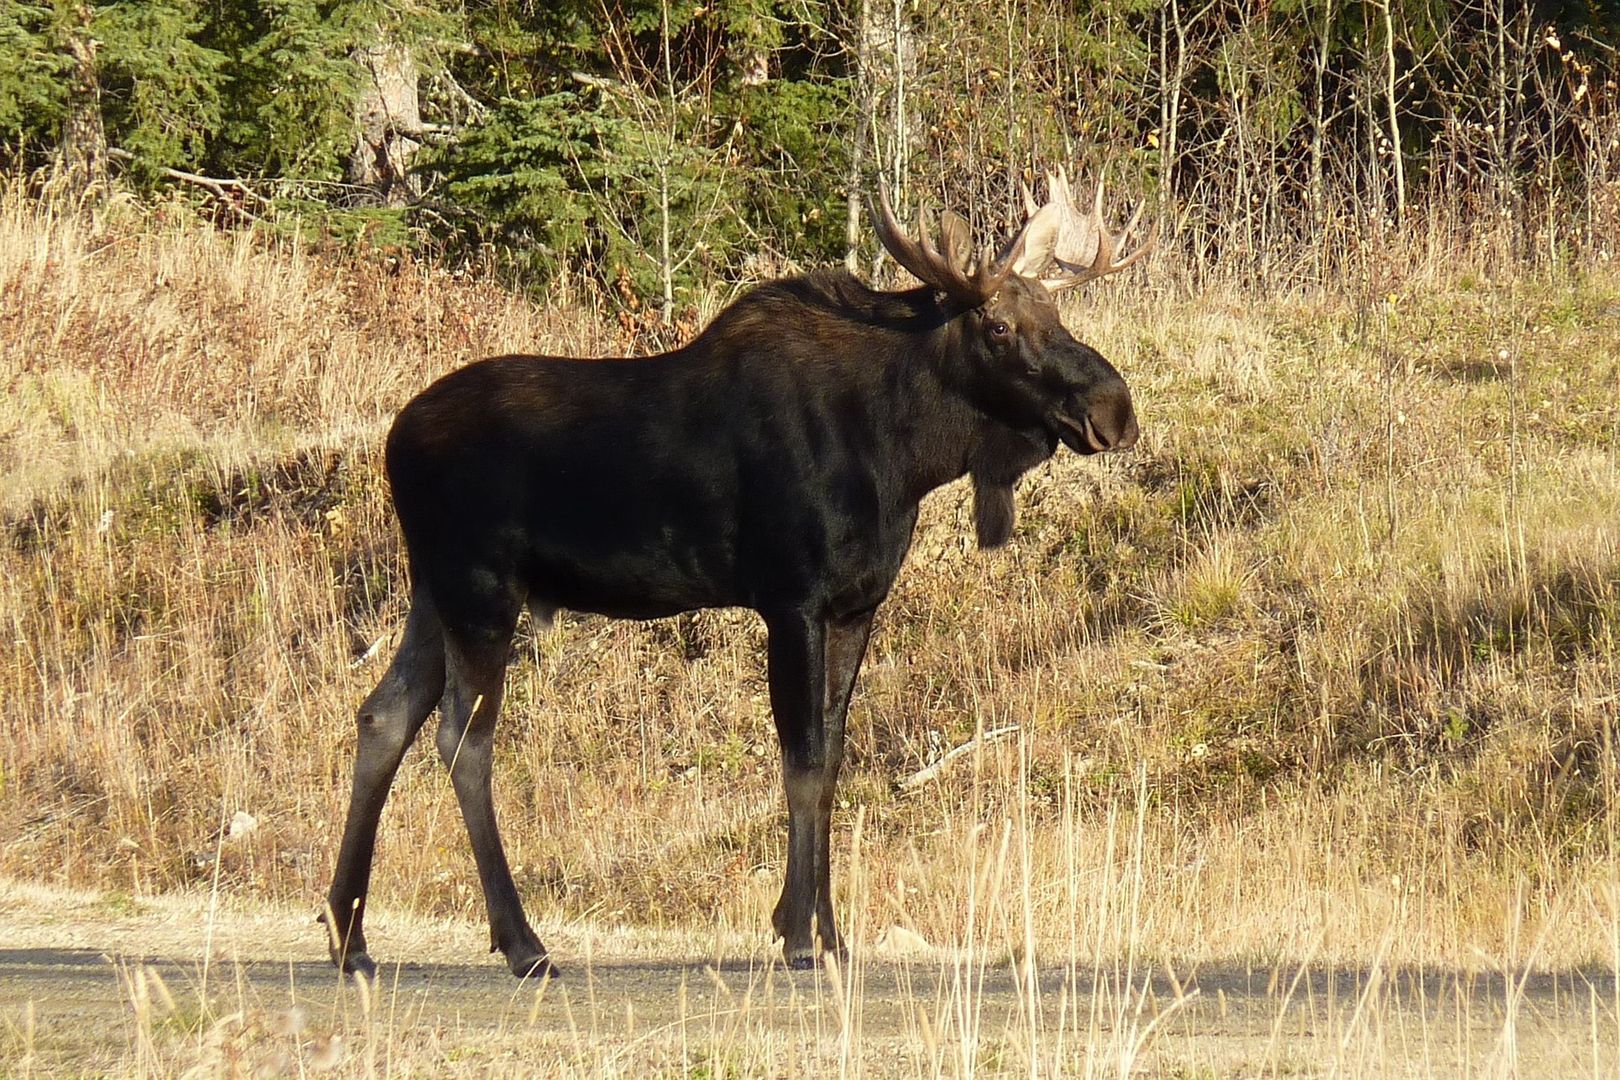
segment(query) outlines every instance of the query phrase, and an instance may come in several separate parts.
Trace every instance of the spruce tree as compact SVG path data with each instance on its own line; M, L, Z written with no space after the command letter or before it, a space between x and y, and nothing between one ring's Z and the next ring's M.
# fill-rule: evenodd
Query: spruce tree
M189 0L148 0L142 3L8 4L0 13L0 136L29 162L38 163L54 151L73 172L100 175L109 145L129 152L145 168L195 165L219 127L227 57L197 41L203 25L199 4Z

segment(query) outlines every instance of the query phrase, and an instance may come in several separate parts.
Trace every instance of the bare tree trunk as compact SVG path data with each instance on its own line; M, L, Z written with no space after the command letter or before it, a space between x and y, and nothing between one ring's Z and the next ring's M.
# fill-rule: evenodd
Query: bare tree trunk
M1494 125L1488 130L1492 136L1493 164L1496 196L1505 207L1507 201L1506 193L1510 185L1510 170L1508 165L1506 148L1507 140L1509 91L1507 73L1507 14L1505 0L1497 0L1494 6L1494 53L1495 69L1493 73L1495 96Z
M872 89L868 30L869 8L867 0L860 0L856 7L853 45L857 102L857 115L847 186L846 249L845 266L852 274L859 271L859 249L862 236L862 171L865 161L865 152L874 122L872 113L875 99Z
M1241 269L1253 273L1262 270L1256 242L1254 217L1255 197L1253 186L1259 163L1253 154L1248 122L1250 94L1250 56L1239 54L1240 68L1233 68L1233 54L1228 52L1225 59L1231 122L1229 130L1235 143L1235 169L1233 173L1233 198L1240 209L1240 214L1233 214L1227 231L1236 242L1224 250L1229 266L1233 263L1232 252L1239 249L1247 264ZM1246 15L1241 28L1246 39L1250 36L1250 27Z
M1326 132L1326 72L1331 46L1331 34L1334 9L1333 0L1325 0L1320 27L1320 31L1315 40L1312 55L1315 89L1310 147L1309 194L1313 222L1318 232L1316 248L1321 254L1326 240L1326 205L1324 185L1324 151Z
M1007 150L1005 212L1010 219L1015 213L1017 162L1017 132L1015 99L1017 68L1014 57L1014 21L1008 0L1003 0L1002 22L1005 33L1005 72L1001 82L1003 89L1004 130L1003 137ZM988 200L976 197L975 204L989 206ZM981 184L988 178L982 176Z
M376 203L389 206L405 206L420 193L410 170L411 161L421 144L422 127L418 89L419 71L412 50L398 43L384 42L357 50L351 59L362 69L364 84L355 106L356 140L346 173L347 182L370 190Z
M671 173L674 163L675 146L678 135L678 106L674 82L668 0L660 5L663 78L666 97L665 108L664 154L658 165L659 187L659 266L662 291L660 310L662 325L668 329L673 323L675 265L672 249L671 197Z
M1180 14L1178 0L1172 0L1161 8L1158 40L1159 90L1159 148L1161 156L1160 181L1160 216L1165 216L1171 204L1171 193L1174 189L1176 165L1176 143L1175 126L1178 121L1180 85L1180 38L1178 34L1178 61L1175 76L1171 75L1168 45L1171 21L1175 21L1179 30Z
M90 33L92 13L87 5L80 3L74 12L75 25L69 30L63 43L72 61L69 77L67 112L64 119L58 149L58 169L74 193L82 193L105 182L107 171L108 147L101 109L98 58L99 44Z
M896 196L902 200L907 186L909 159L909 137L907 121L906 86L907 61L906 46L909 41L909 26L906 19L903 0L894 0L892 9L893 75L893 143L892 180Z
M1370 12L1364 8L1362 12L1365 50L1360 58L1360 68L1358 74L1358 91L1359 103L1364 109L1362 128L1365 136L1367 191L1367 204L1363 209L1370 227L1381 239L1385 232L1385 184L1378 143L1380 136L1381 123L1378 113L1378 76L1374 69L1374 58L1372 54L1374 35Z
M897 213L903 214L914 136L921 126L912 122L914 104L908 97L908 82L917 72L918 46L904 0L894 0L890 5L875 4L865 0L859 4L855 33L857 54L863 77L862 87L865 139L857 146L856 159L864 161L868 152L879 175L876 182L886 184ZM851 230L859 229L859 205L851 202ZM880 247L870 268L875 272L885 256ZM850 233L852 251L857 232ZM852 190L852 201L859 198Z
M1403 150L1398 112L1398 91L1393 18L1391 0L1383 0L1382 7L1384 31L1386 68L1385 92L1391 145L1390 149L1395 187L1395 224L1398 230L1404 223L1406 216L1406 191Z

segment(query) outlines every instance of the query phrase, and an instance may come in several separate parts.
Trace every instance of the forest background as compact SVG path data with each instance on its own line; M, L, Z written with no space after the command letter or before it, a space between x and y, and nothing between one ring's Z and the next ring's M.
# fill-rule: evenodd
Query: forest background
M1005 228L1020 210L1019 187L1053 166L1112 170L1119 188L1146 194L1187 268L1270 284L1331 279L1392 236L1444 222L1499 241L1503 259L1549 261L1610 248L1620 228L1614 185L1620 171L1616 78L1620 7L1595 0L1277 0L1258 4L1225 0L1015 0L978 4L899 0L528 0L412 0L157 0L43 4L10 0L0 11L0 153L15 171L54 162L81 186L113 179L141 191L184 184L229 221L270 218L335 237L500 268L528 286L573 277L630 309L650 303L665 324L710 286L843 259L855 266L876 252L860 211L875 182L890 183L898 203L957 207L982 228Z

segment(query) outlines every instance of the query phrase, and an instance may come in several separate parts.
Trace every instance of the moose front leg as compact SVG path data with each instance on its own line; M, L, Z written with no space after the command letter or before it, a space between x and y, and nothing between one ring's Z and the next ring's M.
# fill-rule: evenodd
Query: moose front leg
M830 864L830 819L836 783L843 755L847 705L871 629L873 611L849 618L832 621L796 615L766 619L769 632L768 669L773 713L783 754L783 773L789 812L788 858L783 891L773 915L773 926L783 940L784 957L791 968L811 968L822 951L843 952L832 904Z

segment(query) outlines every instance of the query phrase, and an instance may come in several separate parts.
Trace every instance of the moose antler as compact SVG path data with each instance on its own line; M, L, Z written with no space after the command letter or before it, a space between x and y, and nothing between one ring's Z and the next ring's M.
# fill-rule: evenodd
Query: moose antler
M966 306L977 307L994 295L1022 257L1026 238L1035 222L1031 220L992 258L989 248L984 249L970 274L967 267L973 262L969 226L963 218L949 210L940 216L942 248L936 247L930 237L925 215L919 211L916 240L906 236L894 216L886 192L880 182L877 194L877 206L873 214L875 230L882 245L896 261L920 280Z
M1017 271L1025 276L1040 274L1043 284L1051 291L1056 292L1124 270L1146 256L1156 244L1157 228L1156 222L1135 250L1122 258L1118 254L1120 247L1136 229L1142 217L1142 205L1138 206L1125 226L1117 233L1110 233L1103 217L1105 179L1099 177L1089 213L1081 214L1073 197L1066 171L1060 166L1055 173L1047 172L1048 202L1043 206L1037 205L1027 186L1022 188L1029 223L1055 219L1055 236L1043 252L1031 244ZM1049 261L1064 273L1060 276L1050 277L1043 273L1047 268L1036 263Z

